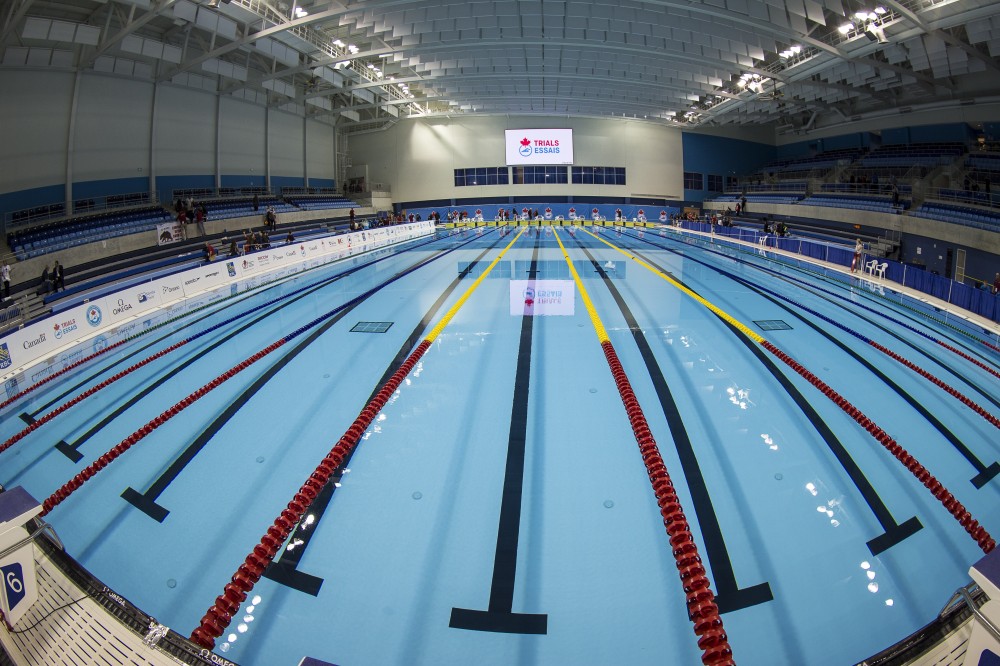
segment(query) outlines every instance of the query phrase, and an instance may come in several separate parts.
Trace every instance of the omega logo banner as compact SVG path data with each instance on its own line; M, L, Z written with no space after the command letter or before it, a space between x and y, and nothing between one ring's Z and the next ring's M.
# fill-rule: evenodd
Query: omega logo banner
M515 129L505 131L505 152L507 165L571 165L573 161L573 129Z

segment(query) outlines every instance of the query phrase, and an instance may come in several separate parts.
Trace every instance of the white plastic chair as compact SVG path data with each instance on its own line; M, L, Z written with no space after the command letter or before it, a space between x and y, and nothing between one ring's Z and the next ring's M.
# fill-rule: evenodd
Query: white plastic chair
M872 274L880 279L884 279L888 264L887 262L883 262L872 269ZM879 262L873 262L877 264Z
M864 271L874 276L877 269L879 263L877 259L873 259L864 264Z

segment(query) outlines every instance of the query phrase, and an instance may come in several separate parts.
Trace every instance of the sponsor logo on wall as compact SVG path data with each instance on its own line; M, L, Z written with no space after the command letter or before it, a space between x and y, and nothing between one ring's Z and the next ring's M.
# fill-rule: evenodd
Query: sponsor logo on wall
M12 361L10 351L6 343L0 343L0 369L6 369L12 365Z
M236 277L236 271L235 267L234 262L230 261L226 263L226 265L229 277Z
M92 304L88 308L86 314L86 318L89 325L96 327L100 325L103 317L100 307Z
M57 339L61 339L65 335L77 329L78 327L74 318L63 322L57 322L53 325L54 333L54 337Z

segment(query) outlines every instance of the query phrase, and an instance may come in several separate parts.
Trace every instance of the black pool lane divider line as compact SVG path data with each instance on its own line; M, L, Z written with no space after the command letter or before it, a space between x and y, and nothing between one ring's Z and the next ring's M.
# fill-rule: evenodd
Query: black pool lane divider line
M52 411L37 418L21 413L21 417L29 427L15 434L0 445L1 453L41 426L76 404L82 401L94 393L107 387L136 370L187 345L187 344L240 319L265 309L288 298L326 285L369 266L391 258L397 255L387 255L354 266L334 276L317 281L249 309L224 321L215 324L151 355L115 375L94 386ZM71 451L62 451L72 459L76 457ZM292 335L297 337L301 330ZM57 444L58 449L66 448Z
M823 320L859 339L934 383L994 425L1000 427L996 418L979 405L925 370L850 328L823 314L765 287L757 285L724 269L715 267L701 260L641 238L639 239L651 245L677 254L748 287L789 312L837 344L891 386L934 425L973 465L979 473L971 482L979 489L1000 472L1000 465L994 463L987 468L941 423L901 389L859 356L819 329L808 319L782 305L777 301L790 302L803 311ZM794 283L786 277L779 274L780 279L856 316L885 332L934 362L939 363L925 352L879 324L858 313L854 313L805 287ZM979 392L996 405L1000 406L997 400L966 378L959 372L946 368L951 373Z
M307 509L307 513L315 518L311 525L299 525L288 538L302 542L292 550L282 549L280 557L272 561L262 575L285 586L314 596L318 595L324 579L299 570L298 566L332 500L338 485L359 445L346 456L341 466L337 468ZM503 235L466 266L428 309L402 345L368 398L366 404L373 400L382 386L396 373L422 338L428 326L463 279L469 275L490 251L494 250L506 235Z
M987 466L944 424L909 393L868 360L810 320L794 310L777 298L771 297L768 290L757 287L748 281L724 270L713 269L718 273L746 287L798 319L845 352L881 380L923 417L970 463L977 473L970 481L979 490L1000 473L1000 463L995 461ZM692 261L708 266L699 260L688 257Z
M578 247L584 252L608 289L625 319L651 379L663 413L666 419L691 496L703 540L715 588L715 602L721 613L739 610L771 601L774 597L769 583L765 582L743 588L738 585L731 558L714 505L692 443L679 409L659 364L642 330L620 292L599 263L580 240L576 239Z
M202 321L203 316L189 321L160 337L132 350L100 369L93 372L73 385L65 388L62 392L35 410L30 416L23 413L19 416L27 423L32 423L38 415L103 374L108 372L128 359ZM221 304L220 308L205 316L213 316L223 313L227 310L300 277L304 277L309 271L332 267L336 260L298 273L286 280L277 280L260 285L252 290L242 292L232 301L225 304L225 299L207 304L203 308ZM355 271L391 257L385 256L350 268L333 276L315 281L230 318L221 324L224 325L284 299L316 286L322 286L333 282ZM158 324L152 328L136 334L137 337L176 320L202 312L199 308ZM433 238L416 244L411 247L402 247L390 246L402 251L410 251L446 238L435 234ZM418 238L398 244L404 246ZM354 257L363 258L363 254Z
M837 437L811 404L765 352L761 347L745 336L729 322L719 318L742 344L749 349L789 395L823 439L857 489L884 531L880 535L866 542L872 555L878 555L922 529L922 525L916 515L899 524L863 472ZM669 275L680 284L685 284L664 268L633 250L629 250L650 265Z
M1000 401L976 382L957 369L946 365L927 350L920 348L891 329L877 322L860 311L852 310L838 301L849 301L847 297L833 293L817 287L803 285L794 281L791 276L706 247L697 247L704 251L772 275L785 282L812 295L821 300L848 313L877 328L930 361L940 366L977 392L981 397L1000 409ZM672 252L708 267L714 271L720 272L724 271L699 260L679 250L642 238L630 235L629 238L636 238L654 247ZM914 331L912 327L862 305L858 304L861 309L874 312L903 328ZM926 334L920 333L921 337L928 339L936 344L954 352L951 348ZM770 293L786 301L790 299L763 287L757 287L767 293ZM826 317L818 312L813 312L804 306L799 306L821 318ZM866 343L879 348L868 339L861 336ZM847 328L831 322L849 332L859 335ZM837 302L821 294L837 297ZM962 352L958 352L959 356L965 357Z
M523 494L523 483L526 449L534 314L522 314L505 469L490 595L487 610L452 608L449 624L451 628L479 631L542 635L547 634L547 614L513 613L513 602ZM528 274L533 277L538 273L538 256L541 233L535 235L534 249Z
M126 488L121 495L125 500L158 522L164 522L170 511L156 502L159 497L193 459L239 410L266 384L282 369L319 337L366 299L351 301L339 312L319 326L265 371L246 389L217 417L203 430L150 486L146 491L141 493L130 487ZM369 292L366 298L386 285L431 263L476 239L472 239L453 247L439 251L434 255L420 261L396 274Z
M982 350L978 346L975 350L961 340L952 339L951 342L964 348L968 354L903 321L897 320L887 314L876 309L860 303L853 303L856 307L869 311L915 333L956 354L995 375L1000 376L997 371L971 355L979 354ZM758 269L787 279L787 277L776 271L725 254L717 250L702 248L709 252L752 266ZM928 315L924 316L992 349L996 349L992 345L956 327L934 319ZM813 290L827 294L841 300L850 300L845 296L829 291L818 286L812 286ZM894 314L904 317L918 325L925 325L925 321L918 320L911 314L893 310ZM791 269L808 274L818 275L815 271L811 271L782 262L776 262ZM831 281L841 287L855 288L850 284L837 281L825 276L819 277L826 281ZM876 303L871 293L860 289L859 294ZM894 306L898 305L912 311L916 310L907 306L894 303L891 299L887 299L888 303Z

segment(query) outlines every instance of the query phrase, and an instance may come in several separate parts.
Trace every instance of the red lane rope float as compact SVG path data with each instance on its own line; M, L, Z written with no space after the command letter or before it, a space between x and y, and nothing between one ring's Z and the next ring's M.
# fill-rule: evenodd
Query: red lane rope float
M602 242L640 264L704 306L723 320L779 358L818 389L860 425L907 468L942 504L958 521L986 554L994 550L995 542L986 530L974 519L960 502L920 463L884 431L842 396L796 361L748 327L671 277L648 263L598 236L593 236Z
M265 348L228 370L175 404L153 419L108 451L62 486L43 502L43 510L40 515L44 516L66 499L84 483L156 429L212 390L283 345L287 342L287 338L283 338Z
M0 402L0 410L6 407L49 382L79 366L107 353L120 346L183 318L189 317L205 309L216 306L225 301L246 296L250 292L264 289L285 278L281 277L268 280L252 288L231 296L203 305L184 313L161 322L149 328L129 336L69 365ZM182 344L196 339L218 328L275 303L327 281L346 275L388 258L385 257L360 265L330 278L318 280L224 321L185 340ZM436 235L431 240L414 246L419 247L438 240ZM323 265L306 271L317 270L326 266Z
M981 406L942 380L896 353L873 341L869 340L870 345L924 377L972 409L996 427L1000 429L1000 419L988 412Z
M441 332L471 295L523 233L523 228L463 294L407 358L400 367L383 385L313 472L232 576L231 582L225 585L222 595L218 596L190 637L193 642L207 649L214 648L216 638L223 634L234 616L286 540L328 480L355 448L366 430Z
M936 343L953 352L985 370L1000 379L1000 372L988 366L979 360L964 352L947 344L940 340L935 340Z
M374 264L392 258L387 256L359 264L333 276L315 281L221 321L147 357L135 364L92 387L47 414L43 415L0 445L0 453L4 452L14 444L41 426L88 397L114 383L151 362L168 354L225 326L287 299L361 270ZM1 408L71 369L139 336L150 332L179 318L177 317L122 340L55 373L0 404ZM420 247L436 240L436 239L414 246ZM199 308L190 312L196 312L203 308Z
M995 542L986 530L976 521L959 501L920 463L889 435L846 399L800 364L766 340L761 342L762 346L776 356L797 373L808 381L834 402L868 432L927 487L942 504L959 522L979 545L986 554L995 548Z
M0 445L0 453L4 452L14 444L35 430L78 403L151 362L185 345L190 340L184 340L165 348L101 382L91 387L82 393L48 413L42 416L14 435Z
M84 483L153 431L214 389L237 374L303 333L344 310L366 299L386 286L419 269L440 257L434 257L422 260L311 321L256 353L228 370L169 408L101 456L93 463L57 490L43 502L42 516L46 515L68 497ZM449 253L467 243L462 243L444 252Z
M652 486L686 597L687 608L702 653L702 663L708 666L730 666L734 664L733 655L711 587L678 496L643 412L621 363L591 300L557 232L553 231L595 330L624 406Z

